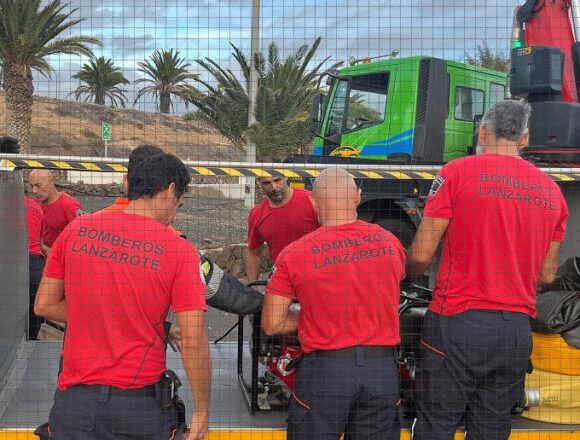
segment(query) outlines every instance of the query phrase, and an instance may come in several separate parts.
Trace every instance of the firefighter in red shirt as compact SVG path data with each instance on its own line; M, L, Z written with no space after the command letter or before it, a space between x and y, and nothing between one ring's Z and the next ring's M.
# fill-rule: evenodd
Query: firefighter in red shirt
M53 244L57 237L72 220L83 213L81 204L74 198L66 193L60 192L56 189L54 176L51 171L36 169L31 172L29 178L29 184L34 195L38 199L44 214L42 229L41 244L44 254L48 255Z
M284 247L306 234L316 229L319 225L318 220L312 206L311 193L305 190L289 187L287 177L259 177L258 182L267 197L251 211L248 220L248 253L246 259L246 274L249 281L258 280L260 273L261 249L265 242L268 246L270 256L273 262Z
M468 439L508 439L511 429L511 411L524 398L524 380L532 348L530 318L535 316L536 290L538 283L549 283L555 276L560 245L564 238L568 208L559 188L549 176L519 157L519 151L528 141L527 126L530 110L526 103L508 100L495 104L483 118L479 133L478 155L452 161L444 166L435 179L428 197L423 220L407 255L407 273L420 274L429 267L440 241L444 238L434 296L424 320L420 356L417 371L416 395L418 412L413 435L414 440L436 439L440 440L453 439L457 427L464 417Z
M394 235L378 226L357 220L357 207L360 201L360 192L351 176L342 169L329 169L322 172L315 180L313 202L322 226L286 247L276 259L274 273L266 289L261 324L267 334L287 334L296 331L305 354L301 361L289 414L288 440L339 439L344 432L349 439L398 439L400 430L398 420L399 384L394 348L400 343L398 310L400 281L404 276L405 255L401 244ZM288 308L293 301L298 301L301 309L297 317Z
M171 438L177 427L177 407L166 396L167 387L161 379L166 369L163 323L170 307L176 313L182 332L181 346L183 365L189 380L195 407L187 440L204 439L208 426L211 365L204 319L206 287L199 272L199 257L194 246L168 229L183 201L190 178L186 167L180 160L170 154L158 154L142 161L128 175L128 206L123 210L83 216L75 220L63 231L52 248L36 299L35 312L50 319L67 322L67 331L62 353L62 368L58 378L57 390L47 429L51 438L101 440L114 439L125 436L135 439Z

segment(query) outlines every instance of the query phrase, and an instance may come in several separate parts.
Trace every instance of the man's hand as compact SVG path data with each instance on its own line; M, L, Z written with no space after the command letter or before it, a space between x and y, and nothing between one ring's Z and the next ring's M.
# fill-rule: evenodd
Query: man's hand
M187 435L186 440L202 440L205 438L208 431L208 425L209 413L204 413L202 414L195 411L191 420L191 424Z
M169 331L167 336L167 340L169 344L174 351L174 352L178 352L181 351L181 332L180 328L176 325L172 325Z

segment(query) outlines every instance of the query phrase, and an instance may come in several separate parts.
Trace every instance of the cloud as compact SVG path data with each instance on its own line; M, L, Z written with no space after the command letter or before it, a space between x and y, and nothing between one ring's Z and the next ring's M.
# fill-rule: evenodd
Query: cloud
M371 2L364 0L318 0L312 3L301 0L287 0L280 2L273 0L269 2L262 1L260 31L261 49L265 51L272 40L277 43L283 58L304 44L312 44L316 37L322 37L322 42L313 61L318 63L328 57L330 62L345 61L352 55L357 57L385 55L398 48L401 57L421 54L458 60L463 59L465 53L474 54L477 44L485 41L492 49L507 52L511 27L512 8L503 0L387 0ZM176 49L191 63L193 72L201 72L194 59L209 57L236 70L237 66L231 57L230 41L248 54L250 49L251 31L251 0L158 0L154 2L136 2L132 0L65 0L75 11L72 18L84 18L83 22L62 36L68 36L81 34L98 38L103 42L103 47L94 49L96 55L112 58L130 80L141 76L135 72L137 63L158 49ZM37 92L60 96L72 87L70 78L86 60L78 57L63 55L49 58L56 75L51 83L37 82ZM129 89L134 93L132 84Z

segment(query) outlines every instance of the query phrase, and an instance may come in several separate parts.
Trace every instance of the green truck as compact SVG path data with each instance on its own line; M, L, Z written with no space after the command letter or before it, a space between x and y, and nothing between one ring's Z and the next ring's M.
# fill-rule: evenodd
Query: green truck
M362 60L340 70L326 72L327 92L316 95L313 106L312 117L318 124L312 155L293 156L291 162L324 163L359 163L419 165L436 165L470 154L474 144L474 121L499 100L506 97L506 74L472 65L430 57L416 56L404 58L374 61ZM389 180L360 179L363 190L363 200L359 209L359 217L380 224L398 235L405 245L409 243L420 220L421 195L426 195L431 182L403 178Z

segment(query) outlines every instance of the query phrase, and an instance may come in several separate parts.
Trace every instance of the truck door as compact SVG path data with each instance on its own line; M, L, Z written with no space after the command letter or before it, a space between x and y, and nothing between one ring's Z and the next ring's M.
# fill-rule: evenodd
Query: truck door
M336 81L329 108L324 135L323 154L328 155L346 157L362 157L385 158L385 152L381 151L383 157L377 157L377 152L372 147L388 130L384 125L388 124L387 111L387 101L390 72L386 71L345 77Z
M453 159L465 156L468 148L472 145L473 140L474 120L475 116L482 115L490 107L486 104L487 88L488 82L475 72L469 69L449 66L448 71L450 75L450 104L449 113L446 122L446 138L444 156L444 161L447 162Z

